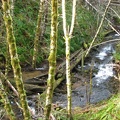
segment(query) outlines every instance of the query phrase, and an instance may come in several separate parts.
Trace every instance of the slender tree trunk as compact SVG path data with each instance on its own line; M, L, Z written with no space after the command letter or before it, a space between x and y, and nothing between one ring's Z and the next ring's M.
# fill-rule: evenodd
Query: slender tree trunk
M36 62L38 51L39 39L42 32L41 25L42 21L42 18L43 14L42 16L43 12L43 6L44 0L40 0L40 4L38 16L37 24L35 37L34 44L33 56L32 65L33 68L36 68Z
M86 53L85 58L87 56L91 49L93 44L97 37L100 30L105 19L105 16L107 12L109 7L112 0L109 0L104 12L102 16L102 18L97 30L95 35L91 43L89 49L88 47L88 51Z
M42 29L40 39L40 44L41 42L40 46L42 44L43 45L44 44L42 40L46 30L46 26L48 21L47 18L48 20L48 6L49 8L48 4L48 0L44 0L44 6L43 13L43 17L42 26L41 24Z
M19 94L21 105L23 109L24 120L29 120L31 119L29 110L28 109L28 105L26 97L26 93L25 92L23 83L22 78L21 68L19 64L19 60L18 58L16 46L15 39L13 32L12 17L11 19L10 10L9 0L2 0L2 4L4 16L3 16L6 28L7 36L7 42L9 46L9 50L11 59L11 63L13 70L14 74L14 78L16 82L17 89Z
M12 18L14 15L14 0L10 0L10 7L11 11L10 9L11 13Z
M50 112L51 112L51 108L53 93L54 86L55 76L56 63L56 59L57 43L57 26L58 22L57 18L58 14L58 0L51 0L51 4L52 8L51 13L51 36L50 40L51 38L50 48L50 52L48 60L49 60L49 71L47 83L47 87L46 100L46 107L45 116L45 120L49 120Z
M6 57L5 66L5 76L8 77L9 68L10 64L10 60L9 47L8 43L6 41L6 55L5 59Z
M62 0L62 8L63 22L63 28L65 41L66 47L66 77L67 83L66 81L67 89L67 102L68 100L67 109L68 119L72 120L70 119L72 119L71 108L72 104L71 103L71 81L70 66L70 42L72 35L75 21L76 7L76 0L73 0L73 5L72 14L71 27L69 32L69 29L66 28L66 15L65 4L65 0Z
M71 80L70 67L70 37L68 36L65 37L66 47L66 77L67 83L66 81L67 89L67 97L68 105L67 106L68 118L71 118L71 105L72 107L71 102Z
M3 79L4 81L4 76L3 78L4 74L0 71L0 95L3 101L4 105L4 107L7 113L10 120L16 120L14 113L11 107L11 105L8 99L6 92L2 83Z

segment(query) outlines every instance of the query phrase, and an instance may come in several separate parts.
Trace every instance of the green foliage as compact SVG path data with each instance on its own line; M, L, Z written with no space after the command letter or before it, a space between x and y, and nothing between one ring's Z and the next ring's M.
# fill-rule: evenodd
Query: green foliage
M26 62L27 61L31 62L33 53L33 48L35 33L39 8L39 0L34 1L32 0L27 1L27 0L22 1L16 0L14 6L14 13L13 17L14 31L16 39L18 53L20 61L22 64ZM76 17L75 28L73 33L73 37L71 40L71 52L73 52L81 48L84 41L87 43L89 43L92 39L96 29L96 22L95 17L92 12L91 12L87 10L79 4L77 4L77 10ZM43 60L47 58L48 58L49 49L50 43L50 31L51 33L50 26L50 10L48 13L48 23L45 24L47 24L46 29L43 40L44 46L39 46L39 52L37 56L37 63L39 63ZM61 16L62 13L61 8L61 4L59 4L58 28L58 40L57 57L61 57L65 55L65 41L63 37L62 17ZM66 0L66 8L67 22L70 27L71 22L72 2L68 0L67 2ZM6 51L5 44L0 45L2 52L4 52ZM41 50L41 47L45 47L45 48Z
M114 57L116 61L120 60L120 52L119 54L118 52L114 54Z
M118 96L117 98L113 98L110 100L109 101L106 107L98 112L99 113L93 114L93 116L91 120L93 119L98 120L96 119L103 120L119 120L120 118L120 108L119 110L117 105L120 104L119 98L120 99Z
M54 109L52 112L53 116L58 120L67 120L67 111L64 109L62 109L58 107L59 108Z
M90 111L86 113L82 114L83 113L79 114L75 114L74 119L77 120L119 120L120 118L120 99L119 94L117 95L116 96L111 98L111 99L106 101L106 104L102 105L104 103L101 103L97 109L95 107L92 109L96 109L96 112L94 111ZM102 109L102 106L106 106L104 107ZM118 105L119 103L119 107Z
M95 17L92 12L89 11L83 7L79 4L77 4L77 9L76 18L75 27L73 32L73 36L71 40L71 52L73 52L81 48L83 44L84 41L88 43L91 42L92 39L95 33L96 29L96 23L97 25L95 18ZM63 38L63 32L62 19L60 15L58 22L59 20L58 31L58 56L65 55L65 42ZM72 6L72 2L68 1L66 1L66 19L69 27L71 23L71 19L72 12L71 14ZM62 11L61 13L61 7L59 7L59 14L61 15Z
M29 2L25 0L24 2L18 1L15 2L14 9L14 18L13 16L14 24L14 29L16 40L18 53L20 61L21 62L25 62L31 60L32 56L32 52L31 52L33 48L34 38L36 25L38 12L39 8L39 2L35 1L29 1Z
M90 107L92 108L88 108L90 110L86 110L88 109L86 108L84 112L81 108L78 107L73 109L73 120L120 120L120 94L113 96L110 100L106 100L100 103L99 103L95 106L96 105L92 106ZM67 120L67 118L66 111L63 109L56 110L58 109L54 110L53 109L52 113L54 117L58 120ZM86 111L88 112L85 112Z
M116 48L116 53L114 53L114 57L116 61L119 61L120 59L120 51L119 53L120 49L120 43L117 44L115 50Z

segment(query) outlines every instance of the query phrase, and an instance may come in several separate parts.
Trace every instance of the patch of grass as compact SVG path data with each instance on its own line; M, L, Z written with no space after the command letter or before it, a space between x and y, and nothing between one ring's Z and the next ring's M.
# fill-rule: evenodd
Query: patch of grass
M74 119L77 120L120 120L120 96L119 94L113 97L109 100L108 100L103 104L104 103L100 104L98 105L100 106L93 107L90 109L91 110L84 113L80 113L82 114L77 113L74 115Z
M120 44L119 42L116 46L115 51L116 49L116 53L114 53L114 57L116 61L120 61L120 52L119 54L120 48Z
M111 98L109 100L105 100L95 105L91 105L85 108L82 108L78 107L74 108L72 113L73 115L73 120L120 120L120 94L116 94L118 95L115 95ZM52 111L52 115L58 120L67 120L67 111L65 109L62 109L58 110L54 110Z

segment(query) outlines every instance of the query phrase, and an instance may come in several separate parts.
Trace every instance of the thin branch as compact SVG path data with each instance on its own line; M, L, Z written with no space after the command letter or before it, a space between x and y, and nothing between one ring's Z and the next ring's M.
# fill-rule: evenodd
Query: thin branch
M117 16L120 20L120 15L113 9L110 7L109 9L113 11Z
M103 14L103 16L99 26L95 35L93 39L87 52L86 53L85 58L87 56L95 40L96 39L101 28L104 20L105 18L106 13L108 9L111 2L111 0L109 0L109 1Z
M63 27L64 35L66 38L67 34L66 21L66 15L65 4L65 0L62 0L62 11L63 23Z
M116 42L120 41L120 39L113 39L108 41L102 42L93 46L92 48L97 46L101 45L112 42Z
M96 7L95 7L89 2L87 1L89 0L85 0L97 13L102 16L103 16ZM109 24L110 27L116 32L118 33L116 34L120 34L112 25L112 22L105 17L105 19Z
M19 96L19 95L16 89L15 88L9 81L3 73L1 71L1 77L4 78L4 79L8 85L13 91L18 98Z
M76 10L76 0L73 0L73 4L72 13L72 17L71 26L69 34L69 36L72 36L73 31L75 22Z
M120 34L110 23L109 25L116 33L120 35Z

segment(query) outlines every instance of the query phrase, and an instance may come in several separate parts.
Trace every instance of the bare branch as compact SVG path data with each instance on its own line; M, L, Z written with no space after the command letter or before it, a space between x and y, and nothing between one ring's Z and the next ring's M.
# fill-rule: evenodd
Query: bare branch
M90 2L87 1L89 0L85 0L97 13L102 16L103 16L97 8L93 6ZM113 30L119 34L120 34L112 25L112 22L105 17L105 19L109 24L109 25Z
M90 50L91 49L94 42L97 37L98 34L102 26L103 22L105 18L106 13L108 9L111 2L111 0L109 0L109 1L103 14L103 16L99 26L95 35L93 39L87 52L86 53L85 58L87 56Z
M72 18L70 31L69 36L72 36L73 31L74 27L75 20L76 12L76 0L73 0L73 4L72 13Z
M68 35L67 34L66 21L66 15L65 4L65 0L62 0L62 12L63 22L63 26L64 36Z

